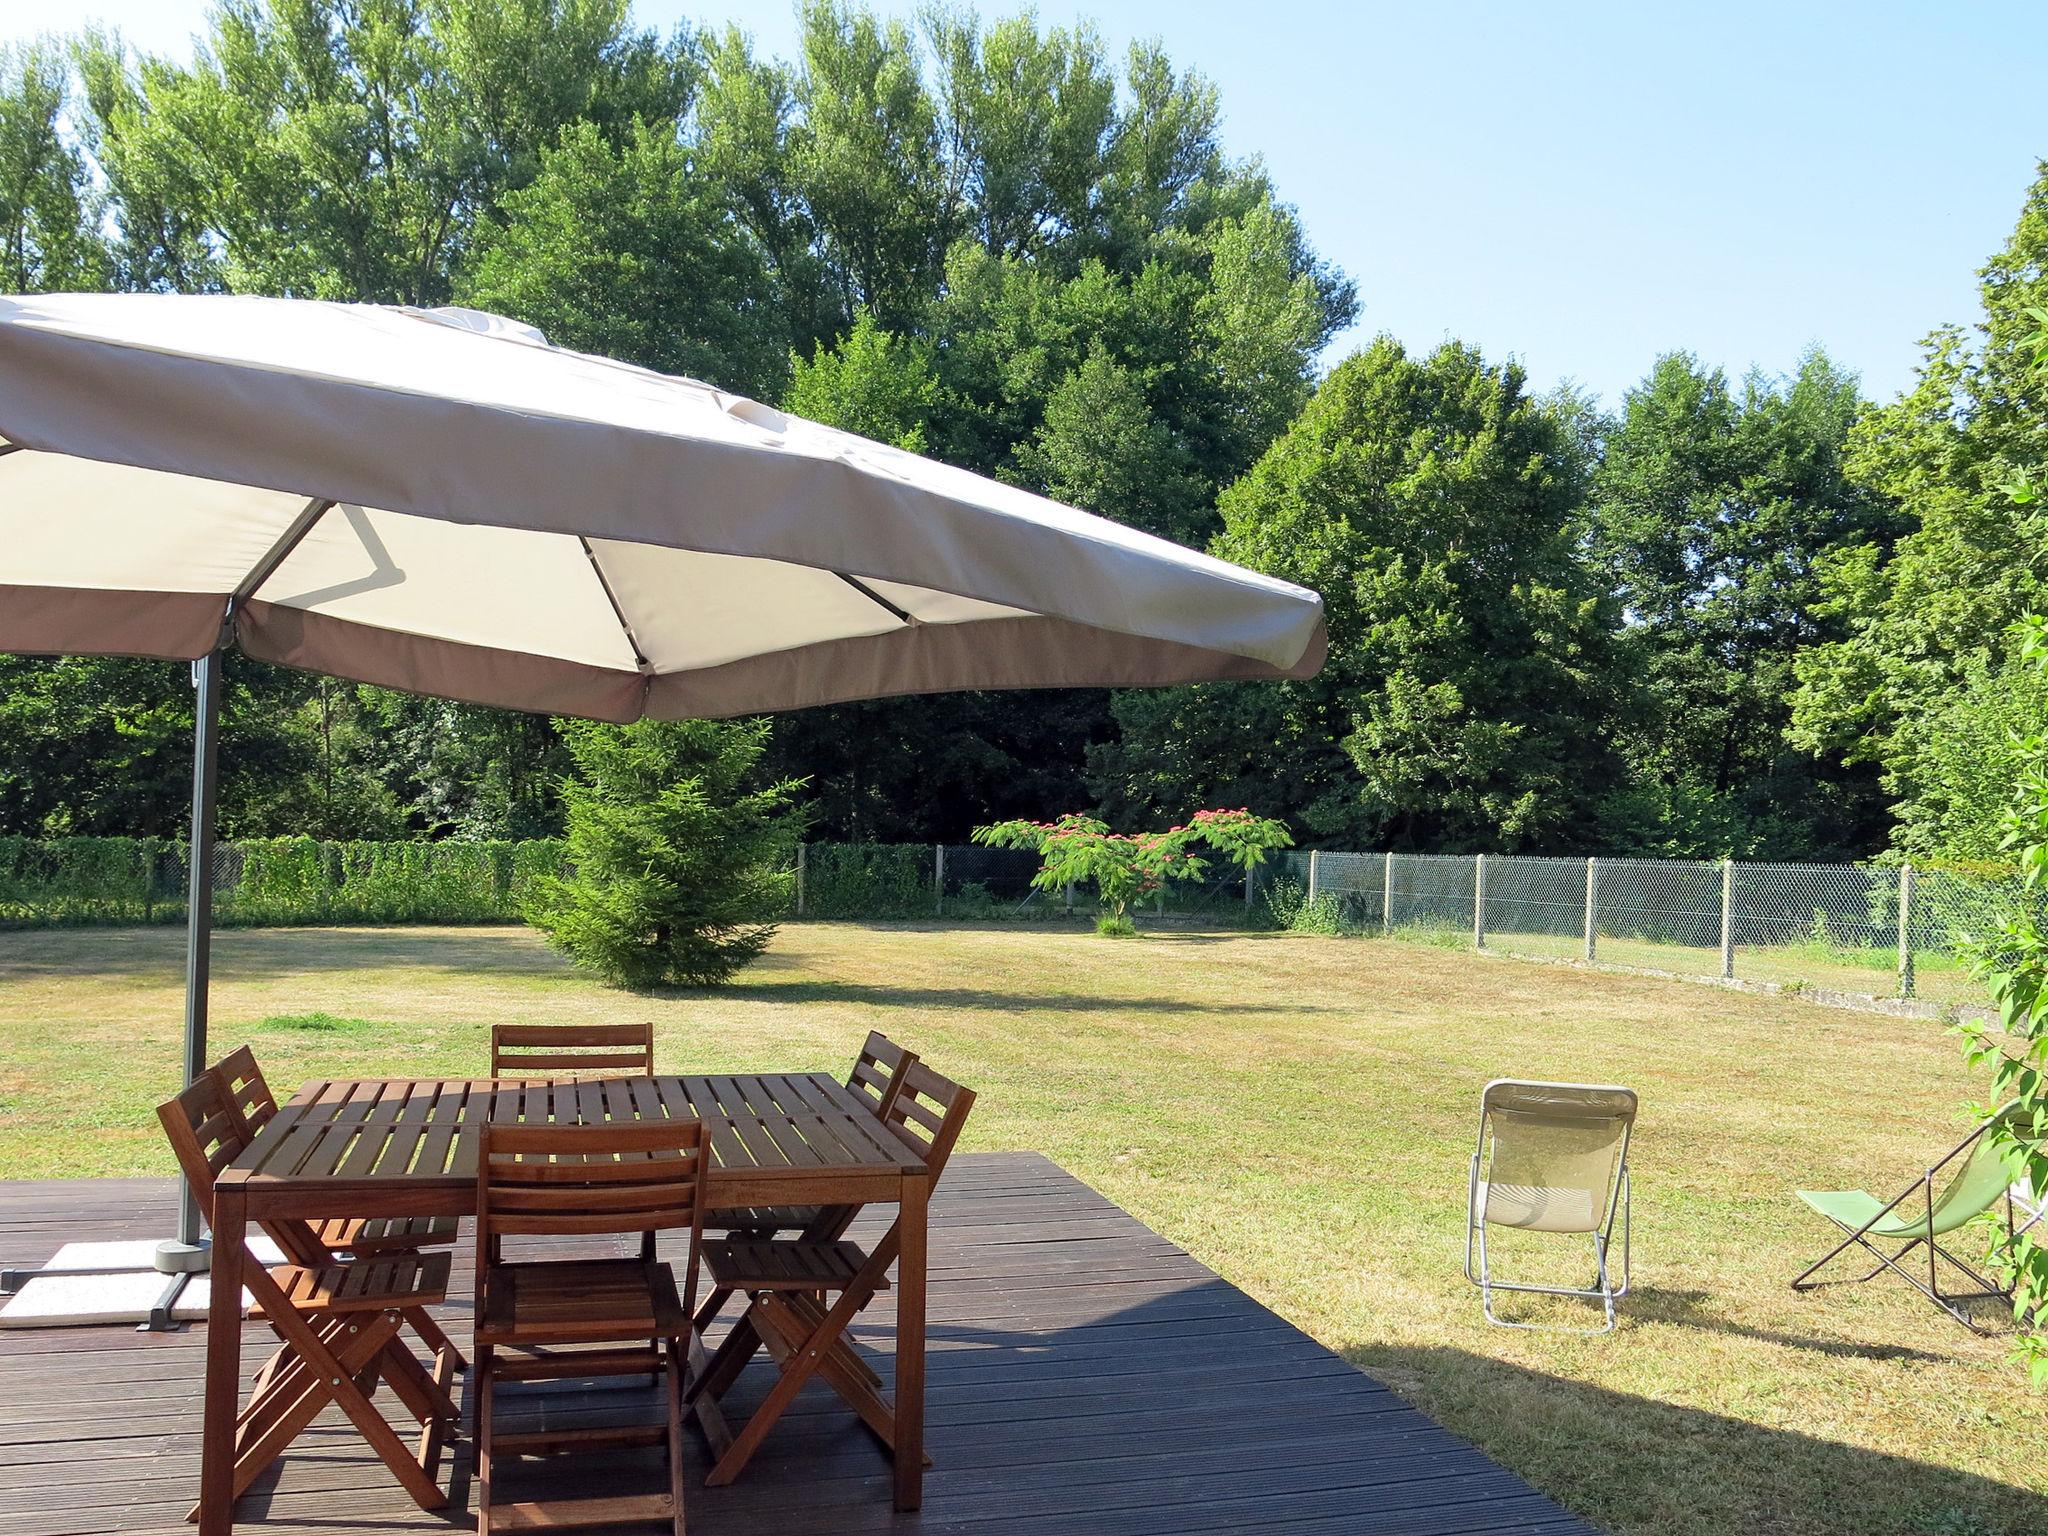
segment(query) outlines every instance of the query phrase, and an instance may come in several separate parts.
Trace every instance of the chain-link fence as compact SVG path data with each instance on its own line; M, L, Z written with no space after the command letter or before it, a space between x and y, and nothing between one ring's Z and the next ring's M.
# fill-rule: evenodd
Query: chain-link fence
M1869 995L1915 997L1939 1003L1982 1001L1962 954L1973 936L1985 935L2023 902L2040 902L2014 876L1859 866L1503 856L1391 855L1317 851L1284 855L1274 862L1269 880L1300 884L1299 900L1313 916L1299 926L1349 928L1534 958L1565 959L1692 977L1759 980Z
M1293 851L1277 854L1251 878L1218 858L1201 879L1173 885L1140 903L1139 919L1222 925L1289 923L1319 931L1366 931L1538 958L1571 959L1685 976L1759 980L1945 1003L1982 1000L1961 956L1965 945L2026 902L2042 902L2010 874L1833 865ZM560 841L347 843L291 838L226 842L216 847L215 918L224 924L517 922L533 879L564 869ZM790 916L821 919L1052 920L1093 916L1092 889L1037 889L1035 854L970 845L812 843L800 852ZM89 837L39 840L0 837L0 927L183 922L187 894L186 846L170 839Z
M967 845L812 843L799 850L794 915L802 918L877 919L941 918L954 921L1063 919L1095 914L1095 895L1088 887L1066 886L1046 891L1033 882L1040 866L1039 855L1026 850ZM1241 923L1261 915L1241 870L1216 860L1201 878L1172 885L1143 899L1139 910L1154 917Z

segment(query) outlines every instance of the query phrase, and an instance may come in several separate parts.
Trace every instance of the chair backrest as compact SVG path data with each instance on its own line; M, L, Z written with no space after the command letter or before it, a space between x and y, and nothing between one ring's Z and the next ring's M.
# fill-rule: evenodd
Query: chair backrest
M242 1120L245 1132L252 1138L276 1113L278 1106L251 1048L244 1043L214 1065L213 1070L221 1075L230 1098Z
M846 1083L847 1087L869 1104L878 1118L886 1118L901 1090L905 1071L919 1059L916 1055L879 1032L871 1031L867 1036Z
M1549 1232L1594 1232L1602 1229L1613 1213L1639 1100L1633 1090L1619 1086L1499 1080L1487 1085L1482 1096L1478 1154L1482 1161L1480 1215L1488 1223Z
M907 1064L898 1094L883 1117L886 1126L923 1157L935 1184L957 1140L976 1098L973 1091L943 1076L919 1060Z
M615 1025L493 1025L491 1039L492 1077L512 1077L567 1075L653 1075L653 1027L651 1022Z
M693 1309L705 1203L704 1192L710 1150L702 1122L692 1119L595 1125L483 1125L479 1145L476 1246L479 1294L486 1283L488 1266L503 1237L570 1236L639 1233L648 1238L662 1230L688 1230L685 1309Z
M210 1067L174 1098L158 1106L157 1113L200 1211L211 1224L216 1175L236 1159L250 1139L220 1071Z
M1993 1132L2016 1115L2020 1107L2016 1101L1997 1110L1941 1164L1930 1170L1930 1178L1967 1147L1969 1154L1958 1172L1933 1200L1932 1235L1944 1235L1989 1209L2005 1196L2018 1174L2011 1149L2002 1145ZM1909 1202L1898 1214L1902 1219L1918 1215Z

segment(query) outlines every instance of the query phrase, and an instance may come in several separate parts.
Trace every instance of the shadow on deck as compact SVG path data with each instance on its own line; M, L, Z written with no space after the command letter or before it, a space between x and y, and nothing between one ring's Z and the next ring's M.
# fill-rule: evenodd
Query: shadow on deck
M1531 1536L1592 1536L1587 1526L1039 1155L988 1153L955 1158L934 1201L926 1443L934 1460L920 1514L893 1514L885 1457L826 1388L811 1385L733 1488L703 1489L701 1460L689 1489L689 1525L704 1536L822 1536L884 1531L992 1536L1117 1536L1255 1530L1279 1536L1429 1536L1512 1531ZM196 1484L204 1328L159 1337L103 1328L0 1333L0 1536L75 1536L108 1531L179 1533ZM472 1528L467 1445L460 1441L442 1465L449 1507L419 1512L336 1413L330 1412L240 1503L238 1517L315 1536ZM0 1182L0 1257L11 1265L39 1262L67 1239L159 1236L173 1221L168 1181ZM535 1391L525 1410L555 1423L651 1414L652 1393L617 1386ZM506 1477L506 1498L560 1476L623 1493L660 1475L648 1453L618 1453L523 1469L525 1490ZM856 1330L879 1371L889 1373L891 1319L886 1295ZM757 1365L727 1402L736 1424L767 1388L769 1374ZM467 1343L467 1293L445 1308L458 1343ZM252 1323L245 1361L268 1353L268 1331Z

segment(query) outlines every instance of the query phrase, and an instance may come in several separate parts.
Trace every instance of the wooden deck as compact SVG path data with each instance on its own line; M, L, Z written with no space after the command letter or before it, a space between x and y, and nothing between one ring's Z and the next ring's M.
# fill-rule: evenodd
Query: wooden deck
M884 1456L827 1389L812 1385L733 1488L690 1487L689 1520L698 1536L831 1536L883 1531L972 1536L1149 1536L1154 1533L1259 1531L1274 1536L1450 1536L1455 1533L1591 1536L1590 1529L1060 1169L1036 1154L956 1157L932 1204L928 1443L934 1461L920 1514L893 1514ZM195 1495L204 1328L158 1337L114 1328L0 1332L0 1536L79 1536L100 1532L189 1533L181 1517ZM342 1418L330 1413L240 1504L241 1524L318 1536L471 1528L466 1443L451 1453L452 1504L434 1515L415 1509ZM168 1181L0 1182L0 1262L37 1263L67 1239L159 1236L174 1218ZM614 1387L534 1392L527 1412L552 1424L646 1415L652 1394ZM657 1472L638 1452L562 1463L562 1472L621 1491ZM858 1330L886 1375L890 1320L886 1295ZM466 1345L466 1257L444 1321ZM734 1396L742 1412L766 1389L769 1373L758 1364ZM252 1323L244 1360L268 1353L268 1331Z

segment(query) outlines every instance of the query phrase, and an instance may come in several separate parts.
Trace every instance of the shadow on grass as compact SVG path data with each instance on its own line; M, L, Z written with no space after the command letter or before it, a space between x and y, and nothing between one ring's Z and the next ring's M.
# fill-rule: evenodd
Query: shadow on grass
M1343 1353L1352 1362L1603 1529L1729 1533L1754 1531L1849 1532L1870 1536L2037 1536L2048 1524L2048 1501L2028 1490L1961 1470L1597 1386L1451 1347L1363 1346ZM1911 1377L1900 1376L1891 1387L1905 1404L1913 1400ZM1630 1348L1627 1331L1613 1338L1613 1348ZM1911 1351L1877 1358L1916 1359ZM2025 1390L2015 1376L2014 1397Z
M1737 1337L1833 1357L1889 1361L1944 1362L1950 1357L1908 1346L1894 1346L1802 1335L1738 1323L1713 1313L1709 1293L1644 1287L1631 1299L1641 1318ZM2001 1314L2009 1323L2011 1310L2002 1304L1979 1322L1995 1327ZM1798 1300L1787 1288L1786 1297L1788 1307ZM1868 1283L1883 1284L1889 1277L1881 1277ZM1842 1283L1855 1284L1853 1276Z
M820 980L751 982L744 972L731 990L731 995L750 995L762 1001L849 1003L911 1009L931 1007L1020 1013L1038 1010L1106 1014L1162 1013L1271 1015L1287 1017L1348 1011L1293 1001L1283 1004L1243 1004L1227 1002L1198 1002L1182 997L1107 997L1052 992L888 985Z

